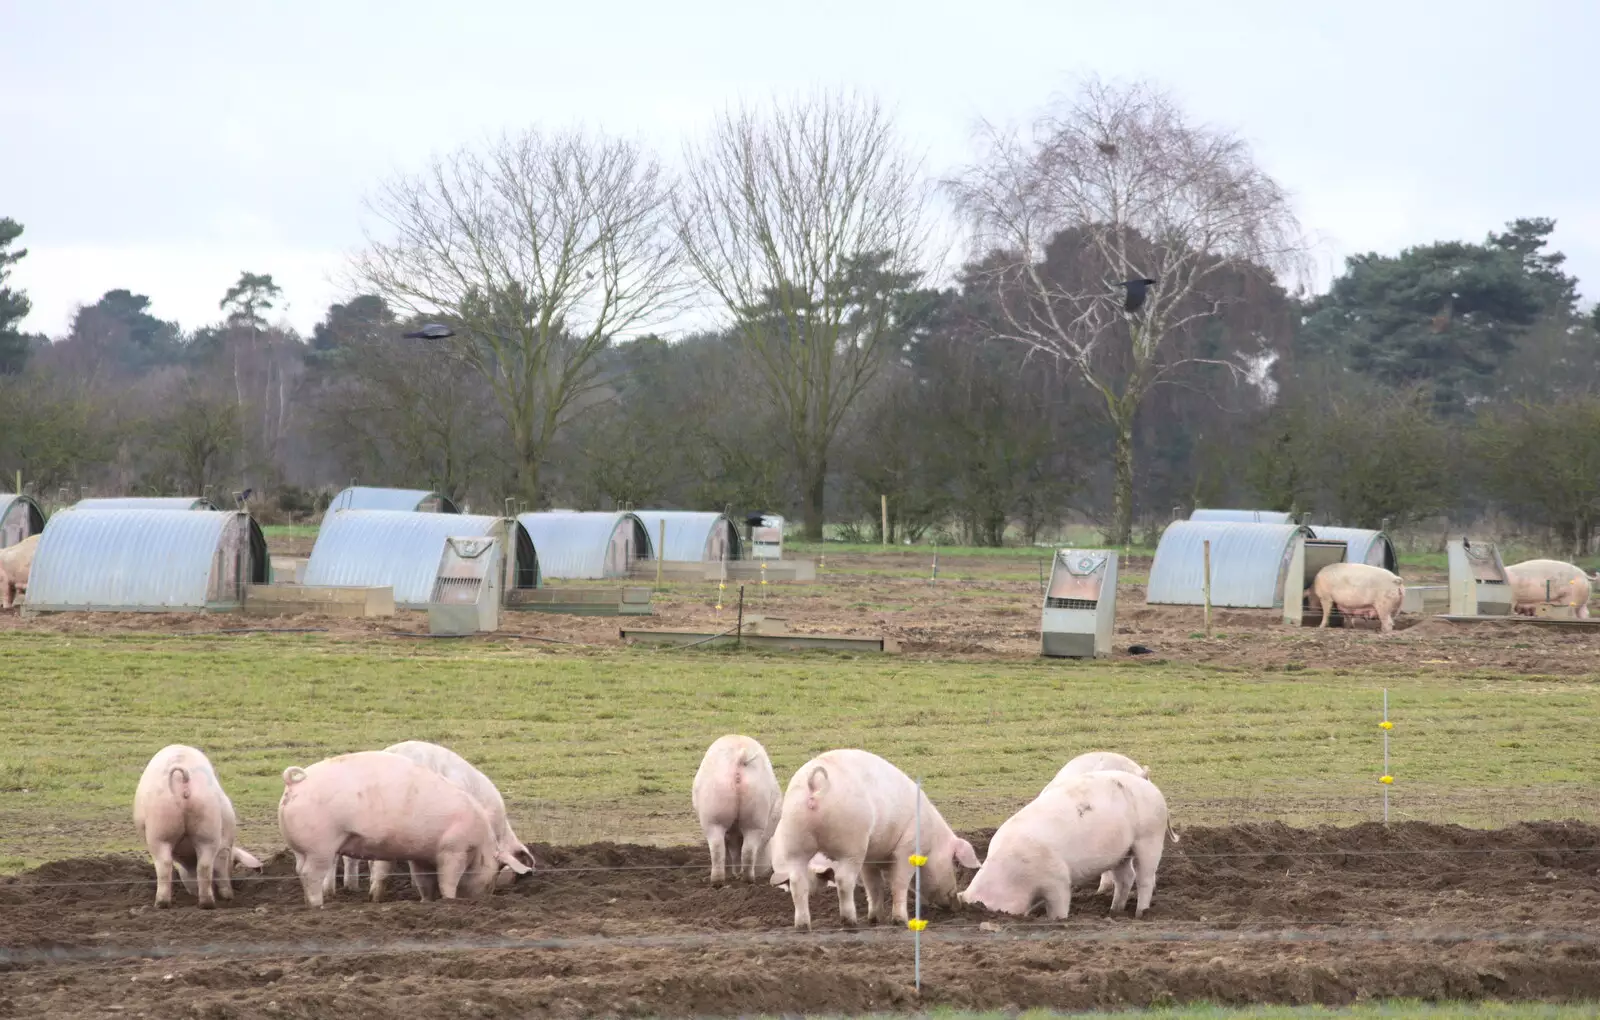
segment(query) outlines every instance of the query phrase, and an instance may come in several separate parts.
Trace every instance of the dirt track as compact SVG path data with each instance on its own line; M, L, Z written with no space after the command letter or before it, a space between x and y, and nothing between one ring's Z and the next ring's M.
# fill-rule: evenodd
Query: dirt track
M1600 652L1600 630L1546 628L1531 624L1455 625L1438 620L1401 617L1395 635L1379 636L1374 622L1363 621L1350 630L1285 627L1274 610L1218 610L1214 616L1215 638L1202 640L1202 611L1197 607L1147 606L1142 584L1119 584L1115 654L1125 660L1134 644L1153 649L1155 658L1253 670L1348 669L1395 663L1413 672L1460 674L1484 671L1531 675L1575 676L1594 673ZM1038 582L994 579L957 580L878 576L864 571L905 567L905 556L834 556L819 585L771 583L765 595L747 585L746 614L784 617L791 631L833 634L886 634L899 640L906 656L943 660L1038 660L1039 594ZM0 629L82 634L207 633L237 629L313 629L335 640L413 640L428 628L425 613L402 612L391 618L347 620L316 616L248 618L230 614L70 613L26 617L14 612L0 615ZM690 628L712 633L734 626L733 591L724 592L725 609L716 611L716 585L675 585L656 596L649 617L589 617L529 612L503 612L499 633L459 640L484 643L534 641L605 648L619 647L619 628ZM945 561L950 569L998 569L993 561ZM1433 584L1438 576L1408 574L1408 579ZM1135 560L1129 569L1146 569L1149 561Z
M1066 923L1010 920L971 909L934 911L924 947L924 990L920 1004L912 991L911 936L902 929L841 930L830 889L814 899L817 932L791 933L788 896L766 885L713 889L706 881L704 848L537 847L544 869L488 902L367 904L347 894L321 913L302 907L290 863L281 855L227 907L203 913L180 891L173 911L154 910L149 861L134 856L60 862L0 883L0 1016L278 1018L574 1016L592 1014L729 1014L903 1010L926 1006L1087 1008L1204 999L1235 1002L1344 1002L1372 996L1574 999L1600 997L1600 828L1580 824L1534 823L1491 832L1410 823L1308 831L1273 825L1189 830L1168 850L1149 917L1107 918L1105 898L1081 892ZM29 951L57 951L63 959L47 960Z

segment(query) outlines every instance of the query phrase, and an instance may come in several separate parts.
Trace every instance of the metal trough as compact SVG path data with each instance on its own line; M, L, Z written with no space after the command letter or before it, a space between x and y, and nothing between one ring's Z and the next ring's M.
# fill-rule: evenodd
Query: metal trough
M517 610L578 615L651 615L651 589L647 587L599 588L577 588L551 587L542 589L520 590L512 593L507 608Z
M671 629L653 630L634 630L623 628L619 633L623 642L665 645L699 645L707 647L725 647L741 643L753 647L779 649L819 649L839 651L898 653L900 649L897 639L886 636L871 637L834 635L746 632L742 634Z

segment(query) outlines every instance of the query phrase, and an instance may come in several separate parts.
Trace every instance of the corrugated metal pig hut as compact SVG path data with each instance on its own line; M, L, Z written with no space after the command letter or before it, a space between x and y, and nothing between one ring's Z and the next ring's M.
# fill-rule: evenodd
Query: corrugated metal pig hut
M425 490L402 489L359 486L353 486L340 491L330 503L324 517L338 510L386 510L431 513L458 514L459 510L455 503L441 493Z
M74 509L159 509L182 510L207 510L214 511L220 508L206 497L94 497L81 499L74 505Z
M1147 589L1147 604L1202 605L1204 600L1204 542L1210 541L1211 603L1217 607L1246 608L1283 608L1286 584L1298 550L1303 552L1304 541L1312 536L1311 529L1297 525L1198 521L1175 521L1163 532L1151 567ZM1297 605L1301 594L1296 590L1290 600Z
M1266 510L1197 508L1191 514L1188 520L1198 522L1223 523L1251 523L1284 524L1292 523L1291 515L1287 512Z
M269 565L266 543L259 527L245 512L165 509L82 509L75 507L55 513L45 527L33 565L26 601L27 611L187 611L232 610L242 605L246 584L267 582Z
M652 538L637 514L624 512L548 511L518 515L517 520L527 531L537 552L542 577L546 579L580 579L595 580L627 577L635 562L654 558Z
M527 529L513 518L398 510L331 510L324 518L303 575L303 584L309 587L391 587L397 608L426 609L432 597L447 537L497 536L504 551L504 577L499 590L504 601L510 591L540 586L539 558Z
M19 494L0 494L0 548L12 546L44 530L45 520L42 510L30 496Z
M655 552L662 560L670 562L716 562L741 559L741 542L738 529L725 514L709 512L651 510L636 511L654 544L663 546ZM663 523L666 529L664 545L659 539Z

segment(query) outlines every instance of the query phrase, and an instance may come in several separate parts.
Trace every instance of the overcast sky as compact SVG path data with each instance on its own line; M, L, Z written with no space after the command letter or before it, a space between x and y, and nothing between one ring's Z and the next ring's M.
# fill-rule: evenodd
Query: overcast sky
M1239 131L1294 196L1303 222L1319 239L1323 283L1347 253L1483 235L1515 217L1549 215L1588 300L1600 295L1600 139L1592 115L1600 106L1600 4L1576 0L1473 2L1243 2L964 2L650 3L378 2L281 0L271 4L0 0L0 214L23 222L29 255L14 272L35 303L26 330L62 333L75 306L119 286L150 295L156 313L190 327L217 319L219 297L243 270L271 273L286 291L288 321L305 332L342 293L334 277L362 237L362 198L383 176L507 128L580 122L648 140L676 159L680 137L703 126L720 105L825 86L853 86L876 93L898 112L903 132L936 175L965 160L974 121L1024 122L1079 74L1149 79L1173 92L1196 119Z

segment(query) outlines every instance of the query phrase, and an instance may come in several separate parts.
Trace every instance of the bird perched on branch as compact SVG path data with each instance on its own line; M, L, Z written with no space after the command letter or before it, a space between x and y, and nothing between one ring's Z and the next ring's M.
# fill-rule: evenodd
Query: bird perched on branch
M435 340L447 338L454 335L452 330L447 326L437 323L429 323L414 331L403 334L406 339L424 339Z
M1121 282L1118 286L1125 288L1127 292L1124 307L1125 311L1131 313L1138 311L1143 305L1145 301L1148 287L1156 284L1158 280L1147 278L1142 278Z

